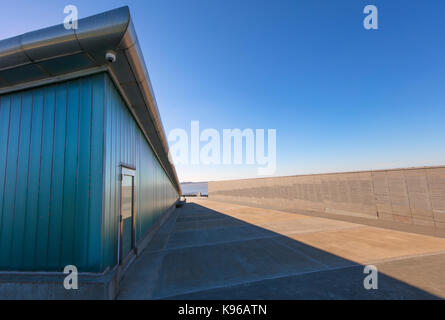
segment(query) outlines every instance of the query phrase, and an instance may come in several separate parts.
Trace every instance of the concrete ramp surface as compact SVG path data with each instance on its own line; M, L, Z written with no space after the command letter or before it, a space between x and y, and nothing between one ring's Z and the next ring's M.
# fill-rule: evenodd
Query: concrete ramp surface
M119 299L441 299L445 298L445 238L436 237L373 227L360 224L279 211L255 208L198 198L177 209L155 236L145 251L131 266L121 284ZM378 269L378 290L366 290L363 285L365 265L375 265Z

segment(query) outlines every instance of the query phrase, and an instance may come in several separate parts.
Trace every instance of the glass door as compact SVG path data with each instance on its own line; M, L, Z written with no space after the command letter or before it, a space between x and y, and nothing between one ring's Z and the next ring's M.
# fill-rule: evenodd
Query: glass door
M134 170L122 167L121 174L121 199L120 222L120 238L119 259L119 263L122 263L132 250L135 245L135 236L134 201Z

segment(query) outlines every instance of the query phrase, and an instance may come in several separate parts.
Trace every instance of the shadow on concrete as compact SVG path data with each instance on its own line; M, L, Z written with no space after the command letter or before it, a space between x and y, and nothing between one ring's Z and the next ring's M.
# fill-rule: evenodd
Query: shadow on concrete
M147 248L130 268L121 285L120 299L438 299L439 297L382 273L378 274L378 290L366 290L363 285L363 280L368 275L363 273L364 266L280 234L195 203L188 203L176 211L155 236Z

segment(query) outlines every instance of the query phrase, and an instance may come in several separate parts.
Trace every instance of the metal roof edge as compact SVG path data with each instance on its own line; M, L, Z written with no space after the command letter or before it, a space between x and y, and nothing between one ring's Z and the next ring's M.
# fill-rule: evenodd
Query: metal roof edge
M78 29L65 29L63 24L34 31L0 41L0 91L4 93L10 89L15 91L19 87L24 87L28 83L34 87L39 80L43 84L54 78L63 78L61 73L55 74L45 68L45 63L57 59L68 59L78 54L85 55L91 63L88 68L106 66L113 74L128 99L133 112L149 138L153 149L179 194L181 194L181 188L174 165L169 161L169 149L164 129L144 59L132 20L128 6L122 7L78 20ZM31 67L40 72L37 79L27 79L13 83L4 75L25 67ZM116 61L112 63L108 62L104 55L109 51L116 52ZM63 73L72 73L79 70L70 70Z

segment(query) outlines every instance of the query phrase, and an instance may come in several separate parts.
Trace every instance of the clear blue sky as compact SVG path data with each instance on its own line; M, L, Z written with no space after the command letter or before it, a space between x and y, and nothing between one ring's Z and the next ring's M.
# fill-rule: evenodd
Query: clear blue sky
M275 128L277 132L277 175L432 165L445 164L445 18L445 1L359 0L320 1L314 0L144 0L32 1L14 0L0 11L0 39L63 22L63 6L74 3L79 9L79 16L83 17L125 5L130 8L151 78L166 132L176 128L189 129L191 120L199 120L201 128L242 128ZM177 167L181 181L197 181L256 176L256 167L248 166L229 167L190 165ZM379 8L379 31L368 31L363 28L363 9L369 3Z

